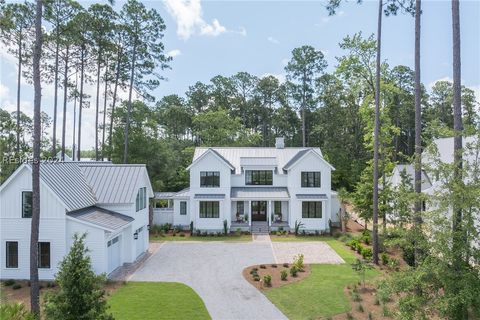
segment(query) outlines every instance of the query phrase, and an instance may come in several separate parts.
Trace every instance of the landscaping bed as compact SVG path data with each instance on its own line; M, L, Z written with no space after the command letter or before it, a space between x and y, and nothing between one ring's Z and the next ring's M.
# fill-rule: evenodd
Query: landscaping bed
M234 241L232 242L239 241L252 241L252 236L249 234L241 234L231 233L227 235L221 234L208 235L204 235L196 236L198 235L191 236L189 232L184 232L173 234L175 233L170 232L162 234L157 234L150 232L150 241Z
M300 281L306 278L310 275L310 265L304 265L303 271L298 271L294 277L291 273L292 264L266 264L264 265L257 265L248 267L243 270L243 275L246 280L250 283L257 288L261 290L267 290ZM264 282L265 276L270 276L271 280L270 284ZM282 280L282 272L283 272L285 278L286 279ZM254 277L257 273L258 277Z

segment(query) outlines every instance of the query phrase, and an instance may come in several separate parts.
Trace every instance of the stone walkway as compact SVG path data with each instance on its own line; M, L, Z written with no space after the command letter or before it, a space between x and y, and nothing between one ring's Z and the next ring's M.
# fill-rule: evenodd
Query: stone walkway
M343 260L325 242L272 243L269 236L263 237L258 237L251 242L239 243L217 242L165 242L160 249L144 262L145 263L128 278L132 281L157 281L178 282L186 284L195 290L203 300L212 318L226 320L286 319L279 309L268 300L263 294L244 279L242 273L243 269L252 265L291 262L296 253L305 253L305 262L326 263L341 263Z

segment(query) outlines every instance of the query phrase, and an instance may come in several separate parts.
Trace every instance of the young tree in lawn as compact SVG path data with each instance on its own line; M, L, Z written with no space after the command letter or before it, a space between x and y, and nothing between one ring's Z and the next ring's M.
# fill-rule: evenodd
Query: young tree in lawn
M30 251L30 292L31 310L37 318L40 318L39 283L38 270L38 246L40 215L40 158L41 136L41 86L40 63L42 52L42 42L43 38L42 29L42 22L43 0L37 0L35 12L35 39L33 51L33 71L34 93L34 116L33 151L32 174L32 209L31 228Z
M287 78L292 84L293 97L299 106L302 122L302 146L306 148L308 141L307 142L306 114L306 110L313 107L314 103L314 80L320 75L321 75L327 66L327 63L322 52L316 50L311 46L306 45L295 49L292 52L292 57L285 68L287 74Z
M155 71L158 67L161 71L168 67L168 62L172 59L164 53L164 46L162 41L165 24L159 13L153 9L148 10L144 5L136 0L128 0L121 9L120 16L128 34L127 54L130 56L130 71L128 102L125 126L125 138L123 162L128 164L128 136L133 90L148 99L153 99L146 91L151 90L157 87L163 78L159 73Z
M21 86L22 68L31 53L30 45L33 40L34 34L32 28L34 27L35 19L35 9L32 3L26 2L24 3L10 3L0 7L0 39L7 47L9 52L14 55L18 62L17 87L17 101L16 128L17 134L16 149L17 155L20 151L20 106Z
M99 128L99 108L100 96L101 70L103 65L107 69L107 57L112 47L110 40L112 36L112 30L114 25L113 21L118 17L110 5L94 4L89 7L88 12L91 18L91 28L92 32L90 33L93 51L96 56L96 89L95 112L95 142L94 146L95 150L95 159L99 161L99 150L98 146L99 142L98 134Z
M81 235L75 234L73 243L68 254L64 258L60 264L59 270L55 277L59 290L50 291L46 296L45 303L45 315L47 319L56 320L75 320L80 319L97 320L113 320L113 316L108 313L108 305L106 299L106 293L103 287L106 281L105 276L97 276L92 269L91 260L88 254L88 250L85 244L86 234Z

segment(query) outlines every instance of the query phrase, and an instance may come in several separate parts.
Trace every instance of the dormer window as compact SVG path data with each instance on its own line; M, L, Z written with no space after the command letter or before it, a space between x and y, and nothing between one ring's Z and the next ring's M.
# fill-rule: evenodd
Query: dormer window
M273 171L269 170L249 170L245 171L245 184L248 185L272 185L273 183Z
M321 173L319 172L301 172L301 187L304 188L320 188L321 186Z
M200 174L200 187L211 188L220 187L220 172L218 171L201 171Z

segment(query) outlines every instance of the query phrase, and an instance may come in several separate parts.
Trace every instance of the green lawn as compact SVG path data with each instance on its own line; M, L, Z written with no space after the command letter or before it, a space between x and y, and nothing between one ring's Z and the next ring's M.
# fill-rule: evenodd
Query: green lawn
M350 263L354 261L356 257L344 244L336 240L327 240L326 242L348 263L340 265L330 265L326 264L312 265L311 274L309 277L301 281L277 288L265 291L266 296L290 319L316 319L320 317L327 317L341 313L348 312L351 308L348 298L343 291L345 286L358 282L360 279L359 275L351 268ZM368 270L366 279L371 279L379 275L379 272L375 270Z
M178 283L156 282L128 282L127 284L116 291L112 295L109 299L110 310L116 320L145 320L168 319L211 319L211 318L201 298L189 287L183 284Z
M248 241L252 241L252 235L244 235L214 236L201 236L185 237L181 237L177 235L175 237L171 235L162 236L158 236L150 235L150 241L228 241L233 242L237 241L243 242Z

